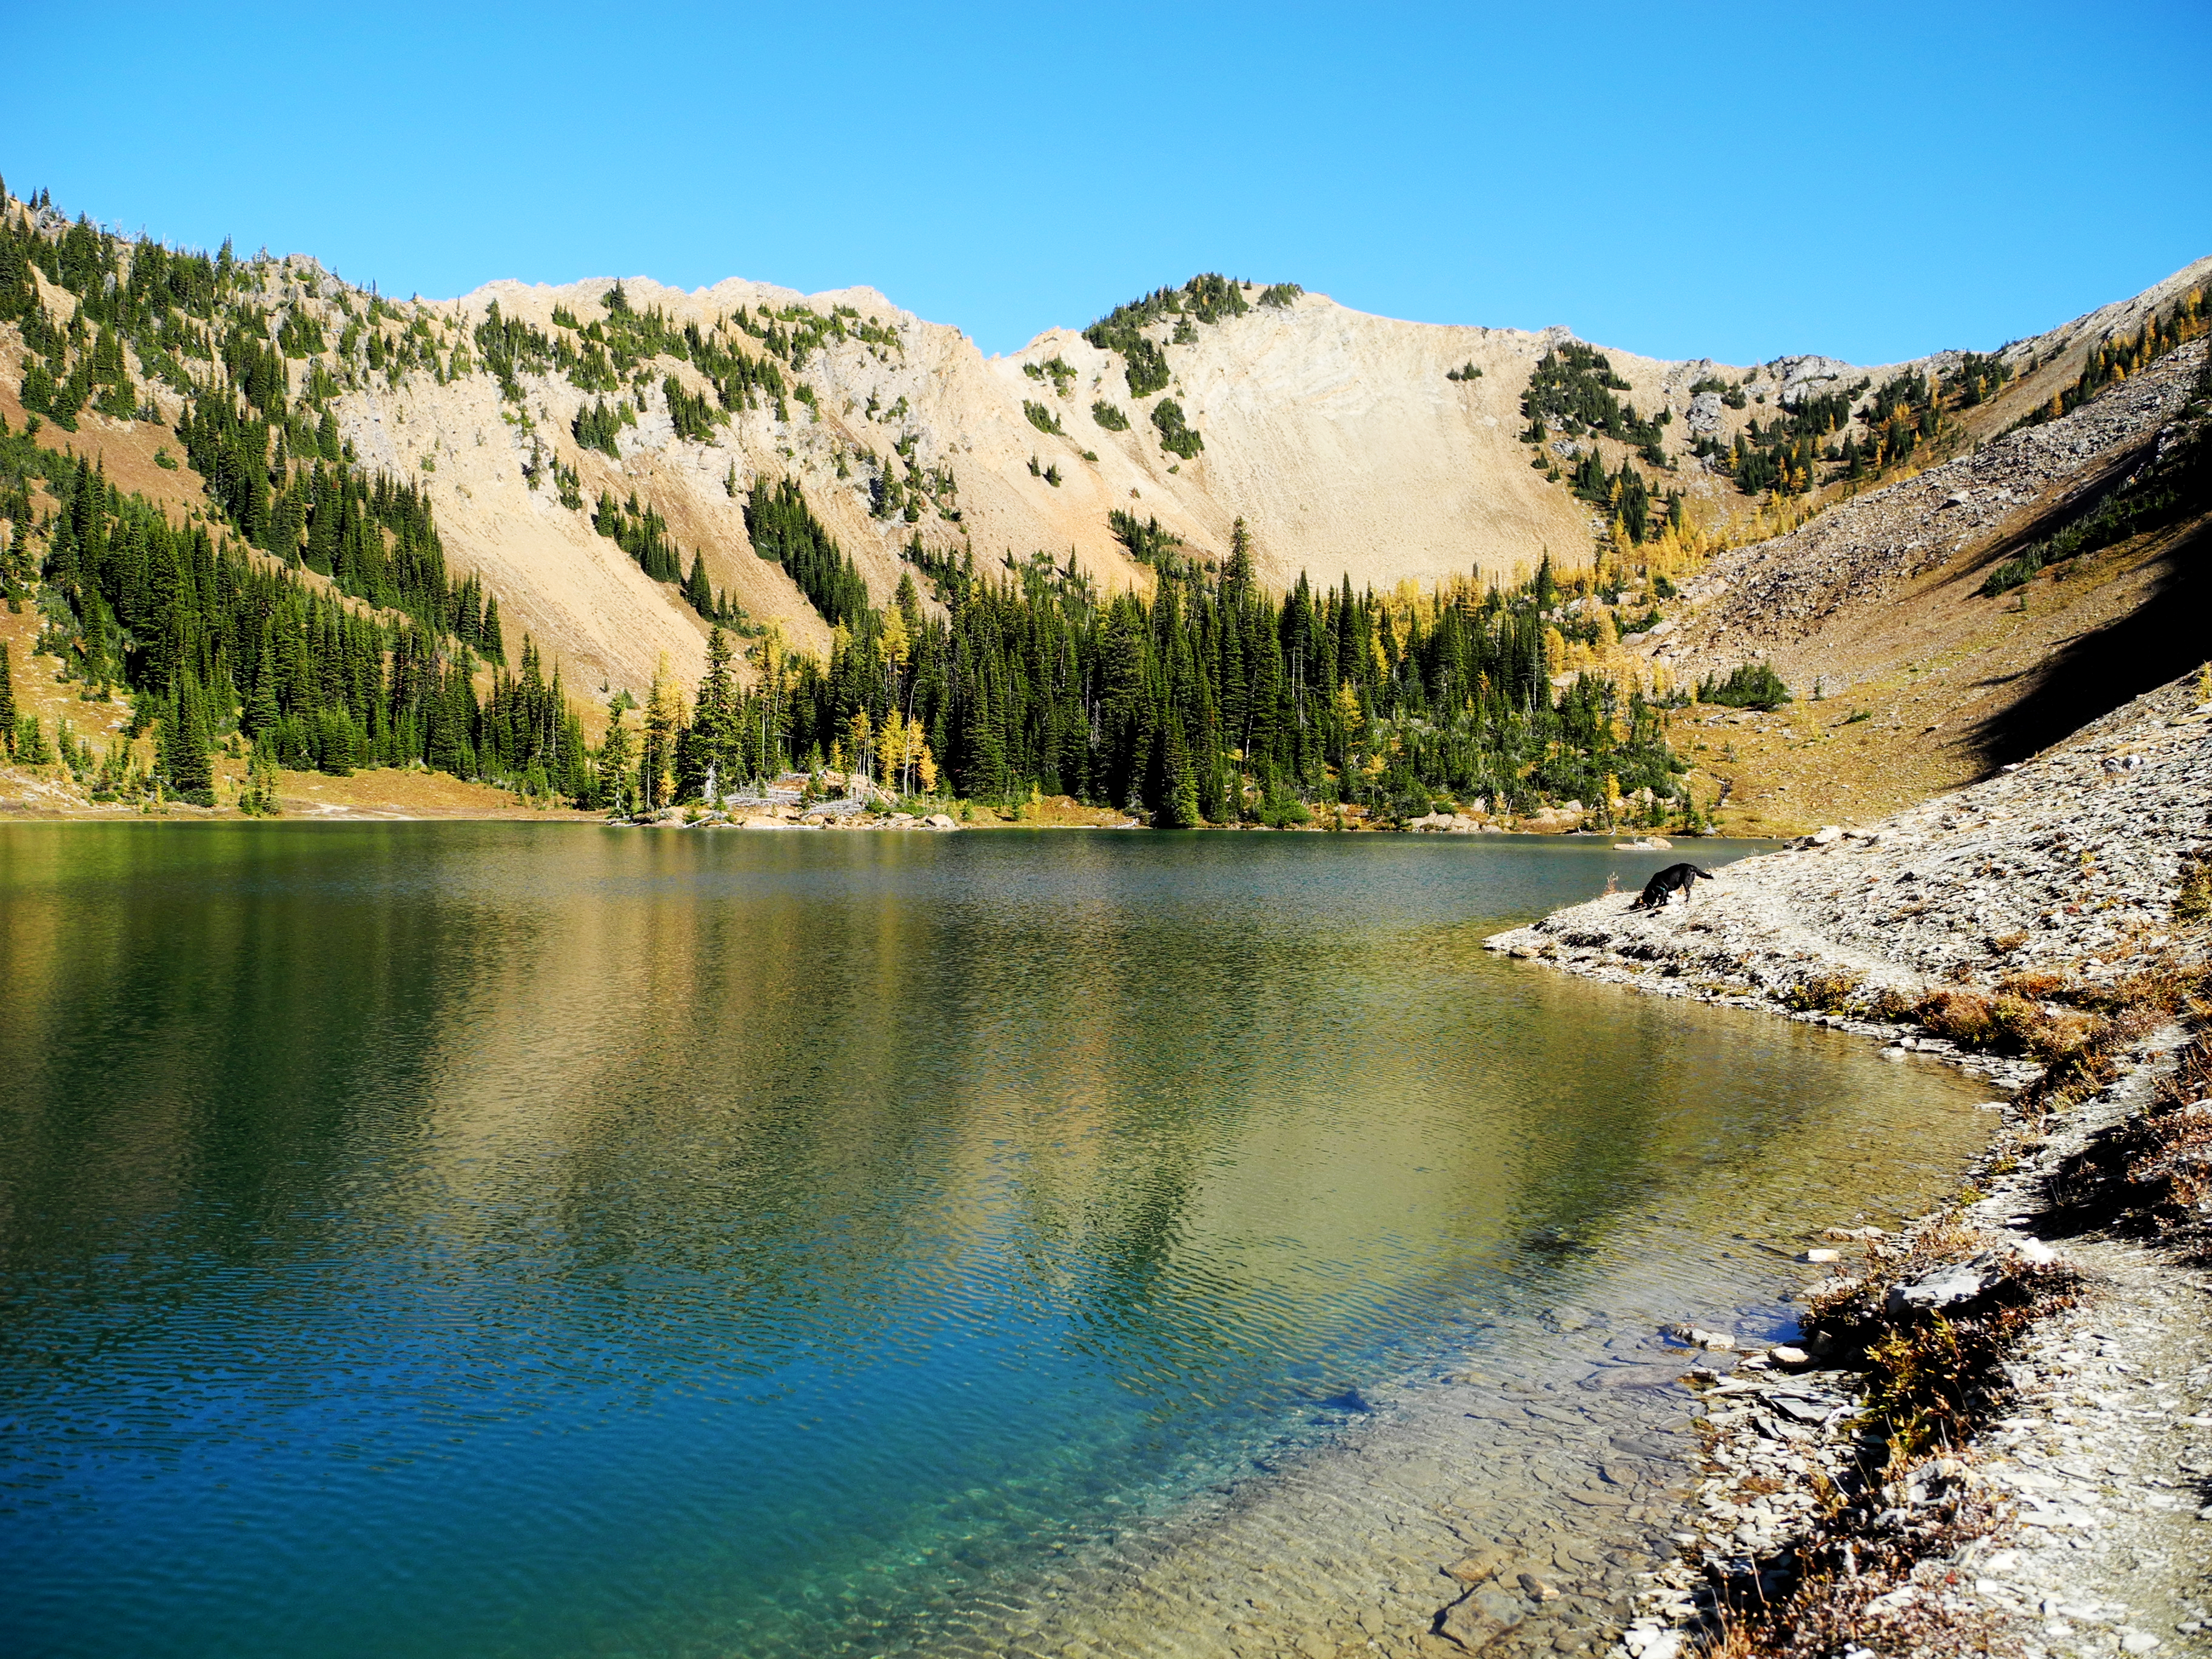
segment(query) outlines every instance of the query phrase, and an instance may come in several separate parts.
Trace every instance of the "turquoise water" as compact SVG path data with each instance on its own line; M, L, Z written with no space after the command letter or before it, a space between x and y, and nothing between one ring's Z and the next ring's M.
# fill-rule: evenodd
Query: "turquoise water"
M13 1655L796 1655L927 1648L981 1598L1018 1601L1038 1562L1133 1527L1325 1437L1364 1409L1358 1390L1474 1342L1498 1310L1606 1293L1577 1249L1677 1253L1686 1285L1709 1268L1692 1243L1742 1224L1710 1194L1733 1171L1881 1202L1928 1174L1896 1167L1899 1125L1932 1169L1970 1132L1962 1085L1788 1023L1685 1010L1487 957L1484 933L1672 860L1582 843L1303 836L674 834L547 825L125 825L0 828L0 1049L11 1073L0 1115L0 1648Z

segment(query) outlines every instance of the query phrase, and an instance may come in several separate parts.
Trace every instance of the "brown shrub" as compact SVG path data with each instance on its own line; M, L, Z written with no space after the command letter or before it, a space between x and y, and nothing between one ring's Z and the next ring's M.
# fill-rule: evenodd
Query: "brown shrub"
M1874 1018L1891 1023L1901 1023L1911 1018L1916 1000L1908 994L1894 987L1882 988L1867 1005L1867 1012Z
M1838 1013L1850 1012L1854 997L1863 982L1863 975L1840 970L1813 975L1790 989L1782 998L1786 1006L1801 1011Z
M2032 1036L2048 1018L2036 1005L2019 996L2002 992L1995 996L1965 990L1939 989L1927 994L1913 1006L1912 1014L1925 1030L1971 1048L2015 1049L2029 1046Z
M2027 1054L2043 1063L2045 1073L2023 1097L2023 1104L2047 1108L2084 1097L2116 1076L2118 1055L2165 1021L2185 1012L2202 1012L2203 1000L2212 988L2212 969L2201 963L2184 964L2169 957L2108 983L2074 981L2047 971L2026 971L2005 976L1994 994L1942 987L1911 1003L1908 1014L1927 1031L1972 1048ZM2070 1008L2051 1011L2052 1000L2072 1005Z
M2194 923L2212 915L2212 854L2202 849L2185 856L2181 867L2179 890L2172 910L2172 920L2179 924Z
M2129 1010L2164 1017L2178 1012L2193 998L2203 995L2208 981L2207 969L2202 964L2182 964L2169 956L2144 968L2134 970L2105 985L2087 984L2075 988L2068 994L2068 1000L2081 1006L2111 1011Z
M2089 1016L2075 1013L2045 1015L2039 1009L2033 1019L2022 1019L2017 1030L2025 1050L2047 1065L2085 1056L2101 1036L2101 1023Z
M1992 1414L2010 1395L2012 1384L2001 1363L2034 1322L2072 1300L2080 1280L2068 1267L2014 1264L1990 1281L1980 1297L1954 1315L1883 1316L1865 1351L1867 1420L1883 1430L1893 1457L1915 1455L1937 1444L1960 1445L1971 1438L1976 1424Z
M1755 1659L1826 1659L1863 1646L1914 1659L2012 1652L2009 1633L1992 1610L1956 1593L1963 1585L1957 1574L1946 1574L1902 1609L1871 1612L1869 1604L1912 1580L1917 1561L1952 1553L1996 1530L2001 1516L1984 1493L1960 1493L1903 1535L1875 1527L1871 1514L1894 1492L1864 1500L1833 1531L1827 1544L1800 1559L1800 1580L1782 1600L1746 1608L1726 1626L1729 1634L1745 1633L1739 1652Z

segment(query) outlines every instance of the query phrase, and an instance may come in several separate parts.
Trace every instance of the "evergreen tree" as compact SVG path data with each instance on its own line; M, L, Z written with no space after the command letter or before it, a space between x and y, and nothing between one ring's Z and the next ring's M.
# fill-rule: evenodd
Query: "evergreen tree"
M695 552L690 572L684 582L684 591L687 600L696 612L703 617L712 618L716 615L713 592L703 568L703 552Z
M1223 573L1222 587L1224 604L1239 604L1251 590L1254 578L1254 564L1249 532L1245 520L1240 514L1232 524L1231 555Z
M732 654L728 637L719 626L710 629L708 646L708 668L699 687L692 720L678 738L677 799L690 799L702 793L711 769L718 789L726 789L736 781L742 766L738 690L732 666Z
M608 729L600 750L598 764L598 804L619 815L629 811L635 799L631 732L624 723L624 709L619 697L610 705Z
M161 760L171 787L180 794L208 791L213 787L213 775L210 756L210 740L199 685L189 672L176 690L171 709L162 722Z
M652 811L669 804L671 774L676 760L676 739L683 718L680 695L668 677L668 664L665 653L659 661L645 708L638 773L638 799L641 810Z

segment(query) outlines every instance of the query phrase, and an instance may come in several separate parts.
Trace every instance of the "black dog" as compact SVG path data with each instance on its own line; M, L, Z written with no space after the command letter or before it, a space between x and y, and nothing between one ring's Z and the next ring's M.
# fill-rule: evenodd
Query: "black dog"
M1689 903L1696 878L1715 879L1712 873L1686 861L1657 872L1646 884L1639 898L1632 904L1631 909L1657 909L1664 906L1672 894L1679 890L1686 905Z

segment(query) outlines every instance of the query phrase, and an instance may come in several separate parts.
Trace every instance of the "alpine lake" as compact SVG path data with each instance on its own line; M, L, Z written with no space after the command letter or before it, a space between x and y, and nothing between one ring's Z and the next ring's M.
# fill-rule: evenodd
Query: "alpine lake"
M1663 1553L1692 1446L1674 1319L1786 1336L1794 1255L1823 1225L1889 1223L1933 1201L1987 1132L1970 1080L1820 1028L1590 984L1482 951L1486 934L1685 857L1557 838L1078 832L769 834L498 823L152 823L0 826L0 1652L35 1656L744 1656L1414 1652L1458 1585L1438 1569L1487 1549L1559 1584L1557 1610L1515 1641L1565 1649ZM1705 841L1689 855L1713 866L1758 847Z

